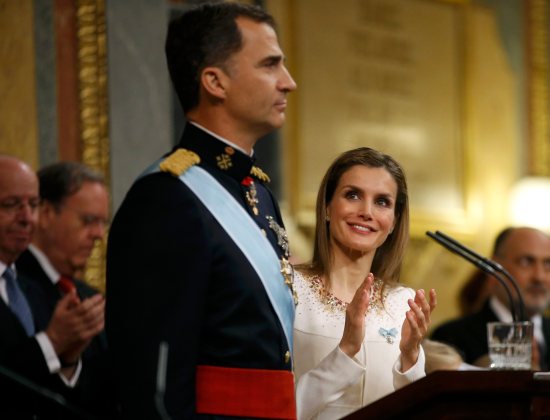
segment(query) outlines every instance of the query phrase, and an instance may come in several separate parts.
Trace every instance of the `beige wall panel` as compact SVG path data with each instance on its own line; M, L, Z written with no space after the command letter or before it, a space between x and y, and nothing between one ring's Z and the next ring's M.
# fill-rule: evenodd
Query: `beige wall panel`
M468 224L456 233L460 240L483 255L490 256L493 239L498 231L508 224L508 191L513 182L518 178L521 164L519 160L520 134L520 118L517 114L517 84L521 82L515 79L506 57L498 32L493 13L487 9L473 8L468 10L465 31L467 45L465 69L466 76L464 98L464 128L466 181L465 185L469 211ZM409 247L404 274L404 281L415 288L426 288L435 287L438 292L440 305L434 315L434 325L457 315L459 310L457 298L460 290L468 275L474 270L473 266L430 240L417 236ZM445 226L437 228L445 231Z
M298 76L301 82L299 97L299 130L301 165L298 178L300 191L299 206L303 209L312 208L323 172L337 154L350 148L368 146L391 154L402 163L409 176L410 200L415 213L430 219L446 219L463 212L463 149L461 141L461 67L462 63L461 8L439 2L413 1L372 1L343 0L336 5L330 1L302 0L293 6L296 12ZM306 212L304 222L309 222Z
M337 3L325 0L302 0L298 2L270 2L272 11L281 24L282 44L289 59L289 67L300 87L291 96L287 125L284 129L284 156L289 216L284 220L290 229L291 243L299 260L310 255L303 245L312 242L311 233L313 204L321 176L337 153L361 145L374 147L390 153L402 163L408 175L411 196L412 236L401 280L412 288L437 288L440 304L434 316L434 325L458 314L457 295L473 267L426 237L425 230L442 230L487 256L494 236L507 223L508 189L520 173L521 121L517 105L517 89L522 87L512 71L492 10L475 6L468 2L453 2L414 0L343 0ZM368 19L378 12L377 22Z
M35 80L33 13L31 1L0 0L0 64L0 128L0 152L12 154L26 161L36 169L38 162Z

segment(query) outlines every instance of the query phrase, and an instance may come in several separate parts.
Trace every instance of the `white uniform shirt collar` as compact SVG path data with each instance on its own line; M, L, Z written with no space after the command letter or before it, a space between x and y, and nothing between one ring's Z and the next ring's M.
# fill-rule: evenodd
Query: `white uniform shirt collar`
M254 153L253 149L250 154L242 148L241 147L218 135L209 130L197 123L196 122L188 121L191 124L204 131L226 144L240 151L246 155L247 155L252 157Z
M46 255L38 248L31 243L28 248L29 250L37 260L48 277L54 285L59 281L60 274L53 266Z

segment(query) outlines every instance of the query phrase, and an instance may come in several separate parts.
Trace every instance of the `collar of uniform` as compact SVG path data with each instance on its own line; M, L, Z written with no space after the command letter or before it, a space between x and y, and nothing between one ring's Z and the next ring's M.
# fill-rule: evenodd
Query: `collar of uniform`
M182 137L177 147L188 149L196 153L200 156L201 162L216 168L234 178L239 182L249 175L255 159L232 147L192 124L186 124ZM223 160L223 164L219 163Z

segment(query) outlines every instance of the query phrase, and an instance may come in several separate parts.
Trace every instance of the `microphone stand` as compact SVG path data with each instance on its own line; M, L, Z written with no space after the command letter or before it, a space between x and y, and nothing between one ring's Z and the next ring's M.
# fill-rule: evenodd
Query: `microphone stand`
M514 278L502 265L490 259L484 257L478 254L471 249L460 243L454 239L440 231L436 231L436 235L444 238L462 249L466 252L470 254L475 256L498 272L504 274L509 281L512 285L517 296L518 300L519 313L520 321L527 321L525 314L525 306L521 291L520 290L516 280Z
M64 396L45 387L17 372L0 364L0 389L2 397L6 399L0 406L0 416L2 419L6 415L17 416L12 418L47 419L98 420L97 418L66 399Z
M464 246L457 241L438 231L434 233L427 230L426 234L448 250L460 256L480 269L498 280L505 289L510 305L511 312L514 322L518 322L518 318L514 302L510 288L506 281L492 265L487 263L486 259L468 248ZM523 302L520 295L520 300L521 320L524 320L523 311ZM515 290L519 293L519 288ZM511 283L515 284L515 279L514 281Z
M154 396L157 412L160 416L162 420L170 420L170 417L167 411L164 403L164 399L166 386L166 377L168 358L168 343L162 341L159 346L159 351L157 368L156 389L155 398Z

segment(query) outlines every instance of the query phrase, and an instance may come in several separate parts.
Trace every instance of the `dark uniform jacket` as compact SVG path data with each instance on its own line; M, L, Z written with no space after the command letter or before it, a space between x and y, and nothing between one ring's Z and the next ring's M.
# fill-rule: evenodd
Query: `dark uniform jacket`
M488 354L487 323L499 321L496 315L491 308L488 299L482 308L479 312L446 322L435 329L431 337L434 340L443 342L451 345L457 349L461 354L465 362L471 364L475 363L477 359ZM543 317L542 328L546 346L550 345L550 319ZM546 351L544 357L546 362L546 366L550 366L550 352Z
M67 396L69 401L86 411L103 418L113 418L116 414L116 403L111 363L107 347L106 333L102 332L92 340L81 356L82 368L76 385L73 389L68 388L61 391ZM32 309L35 322L36 331L44 331L47 327L53 314L56 305L63 295L52 282L36 258L30 251L26 250L16 261L16 267L21 276L22 287L27 291L27 298ZM98 291L79 279L73 279L80 299L83 300L98 293Z
M129 191L115 217L109 234L107 264L107 312L106 327L120 381L120 392L125 418L158 418L159 408L154 399L157 388L157 366L160 342L167 343L168 359L166 381L166 396L161 400L172 419L195 418L195 373L197 365L282 370L291 370L290 354L284 332L260 279L246 258L209 211L182 181L168 173L158 172L139 178ZM253 218L266 235L278 256L283 255L277 236L269 226L268 216L282 226L280 213L275 199L259 178L254 179L257 190L257 216L246 197L246 187L240 183L251 173L253 159L188 123L178 147L193 151L201 157L200 166L215 178Z
M0 405L0 418L11 418L30 419L39 412L42 416L45 412L42 408L33 407L28 405L38 402L40 394L35 392L36 387L43 387L58 393L65 391L65 387L59 376L50 374L46 361L37 340L33 337L28 337L22 325L16 315L9 308L4 301L0 298L0 393L2 401ZM22 285L20 272L18 275L18 281L23 292L27 295L28 289ZM21 384L20 378L28 382Z

